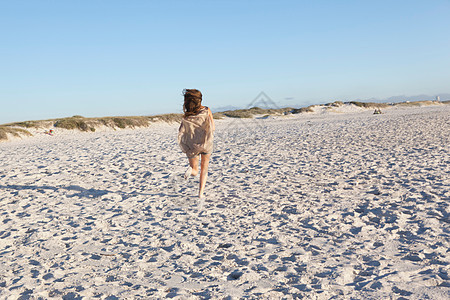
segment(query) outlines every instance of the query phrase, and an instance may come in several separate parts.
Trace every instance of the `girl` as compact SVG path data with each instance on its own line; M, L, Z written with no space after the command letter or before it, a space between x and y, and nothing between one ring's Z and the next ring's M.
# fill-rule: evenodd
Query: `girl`
M207 107L201 105L202 99L202 95L200 91L195 89L187 89L183 90L184 100L183 108L184 114L179 130L178 137L178 142L182 150L187 156L189 160L189 166L185 174L185 180L192 176L196 176L198 172L199 157L201 154L200 182L199 189L199 197L203 199L207 175L209 162L213 147L213 134L215 127L211 110Z

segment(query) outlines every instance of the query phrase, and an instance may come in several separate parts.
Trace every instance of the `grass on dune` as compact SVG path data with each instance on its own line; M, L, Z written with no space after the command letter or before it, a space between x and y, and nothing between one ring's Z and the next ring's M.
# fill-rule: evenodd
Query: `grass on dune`
M349 104L352 104L358 107L365 108L385 108L389 106L389 104L384 103L366 102L350 101Z
M436 104L438 104L440 103L436 101L431 101L423 101L405 102L398 103L394 104L397 106L404 107L409 107L424 106ZM444 101L440 102L442 104L448 104L450 100L446 101Z
M89 121L89 119L86 119L78 117L70 117L72 118L67 118L56 120L56 122L52 125L57 128L62 128L70 130L76 129L82 131L95 131L95 126L93 121Z
M11 123L0 125L0 140L7 140L9 134L16 137L23 136L33 136L27 129L42 129L57 128L71 130L76 130L84 132L95 132L98 127L107 127L117 129L147 127L156 122L161 121L170 123L175 122L179 122L182 118L182 114L162 114L164 115L150 116L124 117L113 117L87 118L77 115L71 117L47 120L35 121L28 121Z
M270 115L283 114L287 112L289 112L293 110L293 108L287 108L269 109L265 109L257 107L251 107L253 108L244 109L232 110L216 113L214 114L214 118L219 119L224 118L222 117L239 118L251 118L256 115Z
M162 121L170 123L175 122L181 122L183 115L181 114L177 114L173 113L171 114L167 114L152 116L148 117L148 118L151 122L155 122Z
M117 128L121 129L130 128L149 127L152 122L162 121L170 123L173 122L177 122L181 120L182 116L181 114L165 114L163 115L152 116L144 117L113 117L91 118L84 118L80 116L76 116L68 118L59 119L54 123L54 127L68 129L77 129L81 131L95 131L97 127L104 126L112 128Z
M291 111L293 114L306 113L310 112L314 112L313 107L315 107L315 105L311 105L307 107L297 108L299 109L294 109Z
M15 137L26 136L31 136L32 134L28 131L24 129L20 128L11 127L7 126L0 126L0 140L6 140L8 139L8 135L11 135Z

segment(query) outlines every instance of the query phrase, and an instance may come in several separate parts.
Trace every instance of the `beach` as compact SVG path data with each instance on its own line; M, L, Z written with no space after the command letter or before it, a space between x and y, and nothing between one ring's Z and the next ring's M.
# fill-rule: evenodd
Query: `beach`
M450 105L385 109L379 116L368 110L259 117L252 119L216 119L215 147L211 159L204 200L198 199L198 176L185 181L183 176L188 164L176 141L179 124L157 123L147 128L87 133L58 131L52 136L43 134L0 144L0 299L154 299L163 298L186 299L362 299L449 299L450 167Z

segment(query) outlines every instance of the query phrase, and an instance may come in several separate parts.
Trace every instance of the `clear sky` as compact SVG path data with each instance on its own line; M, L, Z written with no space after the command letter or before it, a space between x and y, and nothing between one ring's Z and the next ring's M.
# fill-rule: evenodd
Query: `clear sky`
M197 88L203 92L204 104L214 108L230 106L245 107L263 90L279 106L301 106L338 100L347 101L356 99L383 98L398 95L450 93L450 0L342 1L290 1L235 0L222 1L78 0L50 1L0 0L0 123L81 115L88 117L123 115L146 115L181 111L183 88Z

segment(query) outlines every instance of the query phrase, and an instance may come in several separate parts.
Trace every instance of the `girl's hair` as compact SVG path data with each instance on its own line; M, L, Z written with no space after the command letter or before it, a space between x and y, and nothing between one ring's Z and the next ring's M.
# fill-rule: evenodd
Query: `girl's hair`
M184 100L183 110L184 112L184 117L195 115L201 110L202 106L201 104L202 100L202 94L199 90L195 89L185 89L183 90Z

